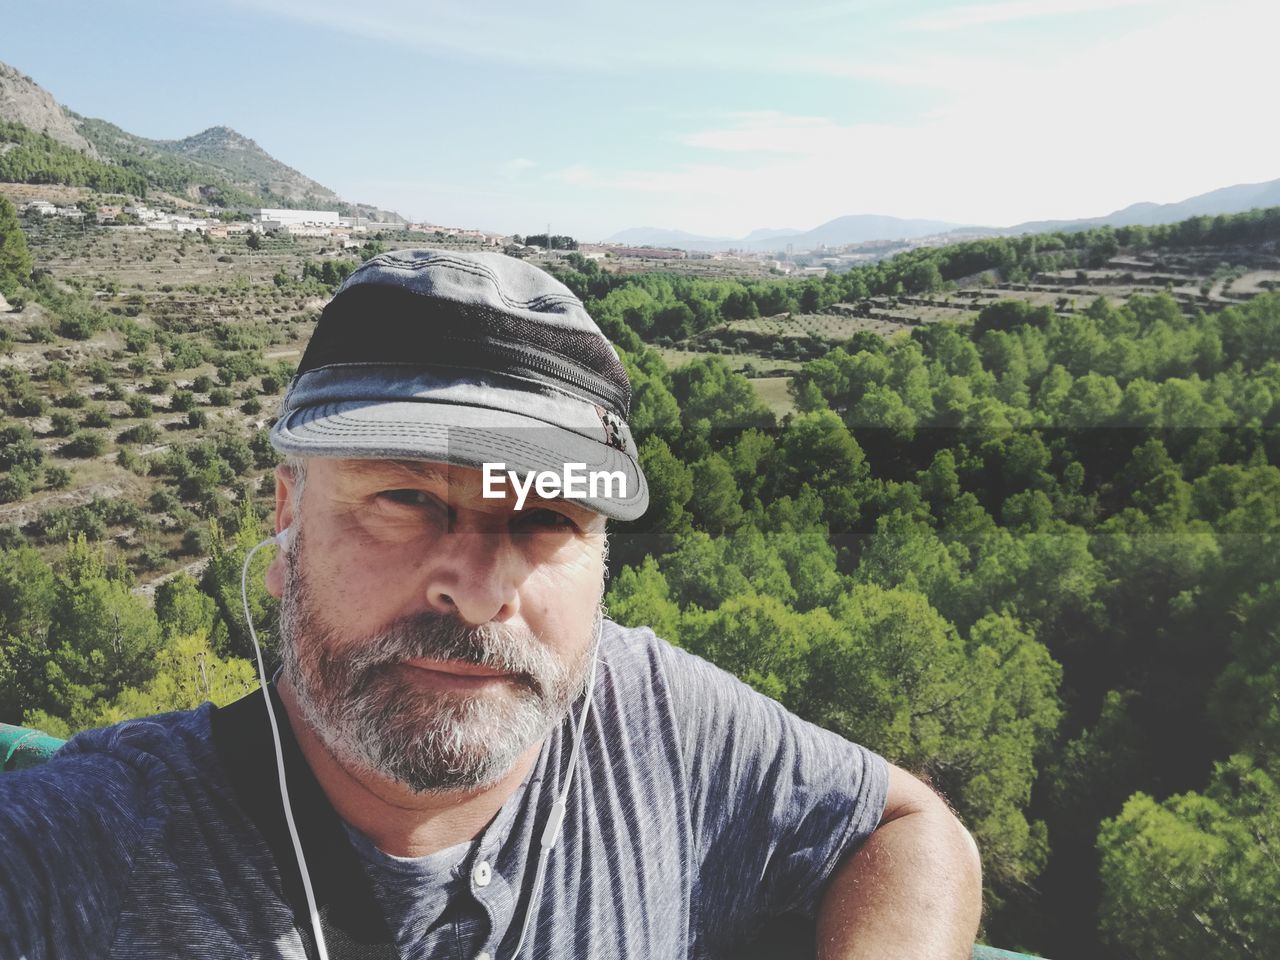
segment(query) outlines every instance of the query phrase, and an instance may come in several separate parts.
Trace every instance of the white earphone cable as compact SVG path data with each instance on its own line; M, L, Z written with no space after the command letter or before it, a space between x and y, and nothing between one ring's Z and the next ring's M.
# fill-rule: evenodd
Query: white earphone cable
M320 919L312 885L290 803L283 758L283 751L277 721L268 689L264 663L248 602L247 591L247 580L251 559L259 549L271 544L285 546L288 529L279 534L264 540L249 550L244 562L241 579L243 605L246 621L254 648L262 692L266 703L274 744L278 776L286 819L301 875L317 949L320 960L329 960L327 949L321 929Z

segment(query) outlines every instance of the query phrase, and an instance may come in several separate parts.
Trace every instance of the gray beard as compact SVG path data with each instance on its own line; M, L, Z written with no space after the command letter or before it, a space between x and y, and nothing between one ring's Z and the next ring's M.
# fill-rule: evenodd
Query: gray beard
M527 628L494 623L473 627L453 616L425 613L397 620L360 642L338 636L316 609L314 595L299 565L303 539L299 530L287 556L287 578L281 606L280 630L283 671L306 721L336 759L368 769L419 793L472 789L492 785L508 773L520 756L562 721L584 689L603 609L599 608L590 639L572 662L566 662ZM480 692L422 690L401 664L416 658L463 661L511 674Z

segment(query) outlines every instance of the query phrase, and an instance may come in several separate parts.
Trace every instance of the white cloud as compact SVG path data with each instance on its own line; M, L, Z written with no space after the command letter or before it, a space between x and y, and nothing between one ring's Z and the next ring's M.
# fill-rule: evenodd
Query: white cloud
M526 171L531 169L537 166L536 162L527 158L521 157L517 157L506 161L500 165L500 172L505 176L509 178L514 178L518 177Z
M444 0L432 4L428 14L416 0L384 0L379 4L354 7L342 0L222 0L229 4L265 14L436 55L524 68L563 70L618 76L641 69L716 71L753 75L869 80L912 86L945 87L948 75L958 69L979 70L985 62L981 57L933 56L905 68L900 60L871 60L848 53L884 25L868 20L865 2L806 8L745 8L736 0L711 0L693 5L681 0L650 0L643 16L632 16L587 0L563 0L552 15L538 8L496 4L480 5ZM815 16L827 22L809 22Z
M471 187L425 184L360 195L452 222L484 222L522 231L550 220L586 237L644 223L719 235L742 234L767 222L806 227L845 213L879 213L997 224L1033 219L1098 215L1138 200L1171 201L1231 183L1280 177L1280 129L1273 123L1274 37L1280 26L1280 8L1270 0L1223 0L1211 5L1182 0L1022 0L962 6L900 20L896 34L884 21L903 17L900 4L860 1L797 6L793 17L719 0L702 5L660 0L642 16L625 17L586 0L570 0L553 13L529 7L438 2L429 7L403 0L356 8L336 0L254 0L254 9L400 45L431 54L464 57L505 66L576 69L627 78L659 65L681 79L690 93L684 107L732 101L707 71L740 71L744 77L777 77L775 109L723 113L690 131L690 116L657 99L635 134L677 146L670 160L639 166L620 143L614 158L556 167L552 155L492 161L487 171L496 183ZM867 94L865 82L900 89L915 112L886 121L859 122L855 97ZM1064 40L1058 26L1080 32L1077 15L1140 4L1141 10L1079 40ZM974 31L952 40L941 31L1042 20L1039 34ZM838 119L830 105L847 90L850 104ZM449 175L460 182L480 176L475 170ZM872 46L874 57L848 52Z
M954 9L936 11L907 20L903 25L906 29L928 32L952 30L981 25L1015 22L1054 16L1074 15L1151 4L1157 0L1013 0L1007 2L962 6Z
M557 176L574 187L585 210L607 202L620 218L618 227L649 223L711 234L742 234L767 222L811 226L846 213L878 213L1000 225L1035 219L1100 215L1139 200L1169 202L1232 183L1280 178L1280 129L1272 122L1273 40L1280 13L1269 5L1245 0L1150 21L1132 34L1111 36L1046 62L991 61L980 71L954 73L948 94L925 119L913 124L842 124L821 116L764 111L736 113L676 139L688 149L683 164L655 169L576 167Z

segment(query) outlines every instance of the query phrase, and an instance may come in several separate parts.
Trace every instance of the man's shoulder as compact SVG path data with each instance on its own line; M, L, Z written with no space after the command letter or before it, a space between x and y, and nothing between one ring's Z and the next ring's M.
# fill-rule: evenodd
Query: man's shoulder
M655 633L649 626L625 626L606 619L603 625L599 653L601 667L610 678L611 682L624 688L654 690L669 693L673 674L685 669L689 661L698 659Z
M163 807L174 790L190 793L184 786L215 777L210 725L210 703L194 710L168 713L130 720L76 734L53 757L38 766L0 776L0 819L11 821L16 817L39 815L45 822L54 817L49 805L55 805L64 829L72 830L109 816L120 823L141 823Z
M23 948L33 945L62 943L65 955L82 955L80 947L111 927L127 897L138 864L160 846L156 838L172 834L190 838L200 819L210 773L209 704L194 711L151 716L77 734L48 761L25 770L0 774L0 835L7 839L0 853L0 914L26 917L24 925L9 932ZM0 934L0 953L13 946Z
M720 690L727 695L736 696L749 689L737 677L698 655L659 636L649 626L623 626L606 618L601 640L601 663L621 684L636 684L648 687L656 686L669 694L680 698L684 693L697 697L697 691Z
M161 770L198 772L205 770L213 754L211 718L214 705L207 702L196 709L150 715L83 732L71 738L46 766L53 771L66 762L75 763L81 770L97 766L105 770L129 768L142 775Z

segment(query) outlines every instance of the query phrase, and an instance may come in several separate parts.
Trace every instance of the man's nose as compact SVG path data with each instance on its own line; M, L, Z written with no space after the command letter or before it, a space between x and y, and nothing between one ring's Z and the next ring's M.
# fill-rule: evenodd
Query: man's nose
M433 610L458 616L468 623L479 625L493 621L506 622L519 612L518 585L523 566L508 534L492 530L463 529L452 531L439 541L440 557L432 566L432 573L427 585L427 600Z

